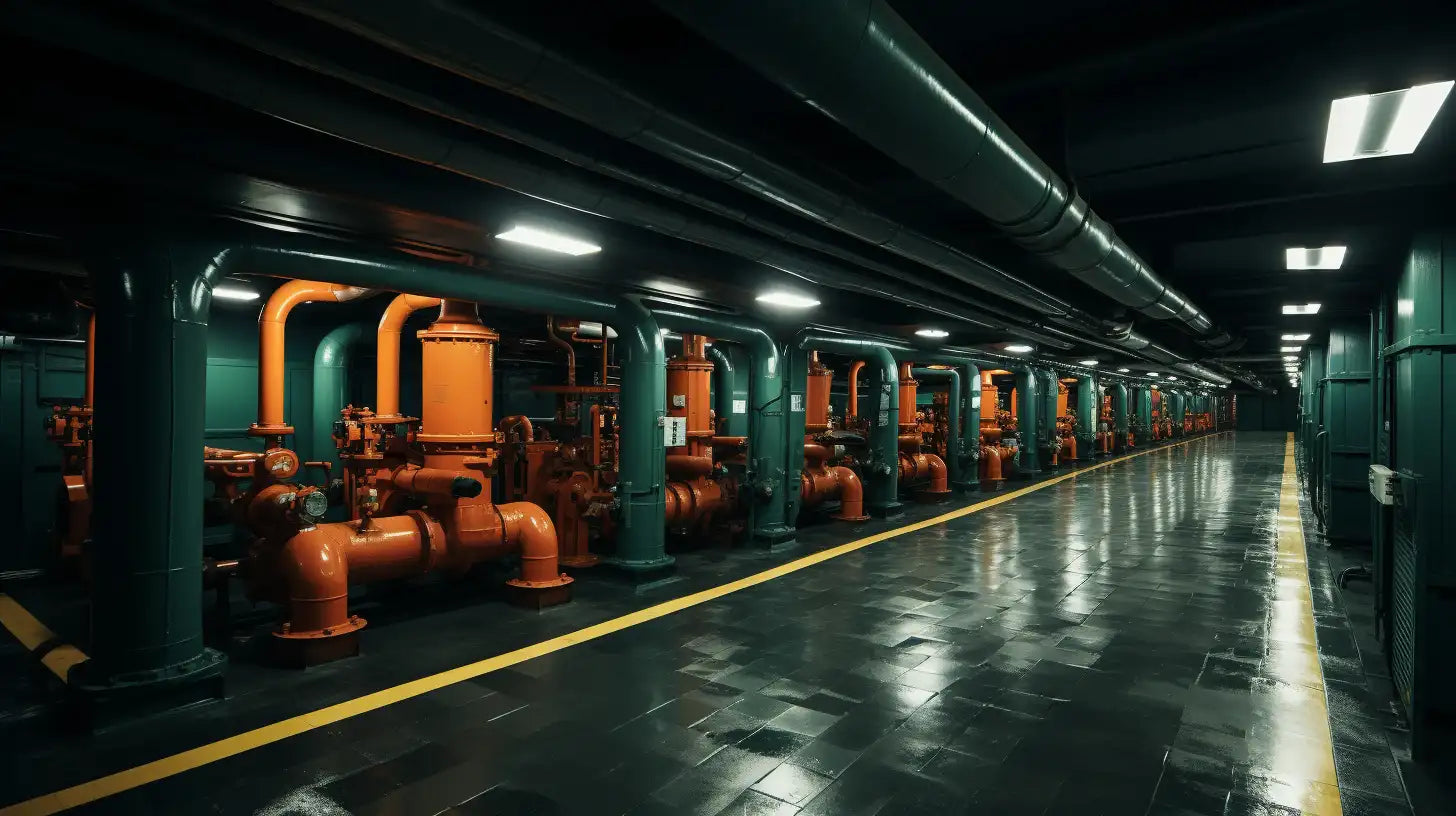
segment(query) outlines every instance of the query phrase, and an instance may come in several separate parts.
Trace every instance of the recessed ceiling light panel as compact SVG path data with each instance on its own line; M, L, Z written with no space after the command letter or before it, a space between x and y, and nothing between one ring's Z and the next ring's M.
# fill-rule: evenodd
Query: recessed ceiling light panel
M1318 313L1321 307L1321 303L1306 303L1304 304L1285 304L1282 308L1282 313L1286 315L1314 315Z
M1294 247L1286 249L1286 270L1335 270L1341 268L1348 247L1334 245L1316 248Z
M1094 367L1098 365L1098 361L1094 359L1085 360L1079 361L1079 365L1090 367Z
M244 287L229 285L219 285L214 287L212 294L214 298L237 301L250 301L258 299L261 296L259 292Z
M1410 88L1382 93L1353 96L1334 100L1331 105L1324 151L1324 162L1329 163L1368 158L1409 154L1414 152L1452 89L1453 80L1414 86Z
M817 299L783 291L775 291L760 295L756 298L757 302L788 309L805 309L817 307L820 303Z
M1281 340L1288 342L1302 342L1306 341L1310 338L1310 334L1306 333L1301 334L1285 334L1281 335Z
M1281 346L1280 350L1282 354L1283 353L1295 353L1300 352L1301 346L1293 345L1291 346Z
M602 250L600 246L552 231L528 226L516 226L495 236L497 239L558 253L576 256L596 253Z
M945 330L932 328L923 328L914 332L917 336L936 339L944 338L949 336L949 332Z
M1004 347L1004 351L1015 354L1023 354L1033 352L1033 347L1025 344L1009 344Z

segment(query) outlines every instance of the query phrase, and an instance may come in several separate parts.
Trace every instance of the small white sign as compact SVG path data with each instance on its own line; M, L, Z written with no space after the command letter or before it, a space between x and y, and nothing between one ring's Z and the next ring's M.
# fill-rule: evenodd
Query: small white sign
M791 412L804 412L803 401L803 394L791 394Z
M687 419L683 417L666 417L664 425L664 444L669 447L679 447L687 444Z
M747 410L747 400L734 399L732 402L732 413L737 414L746 414Z
M877 424L880 428L888 425L888 411L879 411L877 418Z

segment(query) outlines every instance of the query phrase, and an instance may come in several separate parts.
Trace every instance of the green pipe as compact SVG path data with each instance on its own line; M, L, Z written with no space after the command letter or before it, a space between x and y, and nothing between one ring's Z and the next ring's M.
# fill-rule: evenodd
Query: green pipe
M714 345L707 348L707 355L715 364L713 377L715 414L720 422L721 434L727 436L748 436L749 414L747 409L749 394L742 348L734 343L724 346ZM735 412L735 403L743 408Z
M333 426L340 418L339 410L349 403L348 381L351 351L366 339L373 336L368 325L361 323L349 323L333 329L322 338L316 349L313 366L313 403L309 457L314 460L331 462L332 466L327 480L340 477L340 462L333 436Z
M1121 453L1127 450L1127 436L1129 432L1129 396L1127 384L1123 382L1116 382L1113 386L1113 428L1114 432L1113 447L1113 453Z
M1151 440L1151 413L1152 409L1151 394L1151 389L1147 384L1135 387L1135 409L1141 426L1136 433L1137 443L1145 445Z
M793 490L788 498L786 519L796 520L799 503L799 483L803 465L803 439L805 432L804 398L807 385L808 353L809 349L834 351L870 361L875 373L872 394L877 395L876 408L868 411L861 405L861 416L867 415L871 429L869 442L870 456L861 475L865 485L865 501L867 512L880 518L898 515L904 511L898 499L898 373L895 359L886 343L849 336L825 334L805 329L797 334L787 349L788 371L785 388L789 405L788 450L787 460L791 465L785 479L785 491Z
M961 413L962 390L960 373L954 369L936 369L917 367L911 371L916 378L944 378L949 380L948 399L948 435L946 447L949 476L953 485L961 490L966 490L967 483L963 476L962 462L964 457L962 444Z
M1041 409L1039 412L1038 439L1043 440L1038 459L1045 466L1050 467L1054 442L1059 447L1060 441L1056 433L1056 426L1058 403L1058 377L1052 368L1044 367L1037 371L1039 387L1042 391Z
M794 537L794 518L787 513L786 502L799 495L799 477L796 471L790 484L783 452L797 445L802 459L802 431L791 445L788 441L784 402L783 352L769 334L761 328L729 317L668 309L654 309L653 314L664 325L674 330L705 335L741 344L749 354L751 371L749 392L751 405L748 420L748 484L750 527L756 540L762 544L781 545ZM802 426L802 402L799 409Z
M1034 369L1028 366L1015 372L1015 386L1018 392L1018 434L1019 438L1016 475L1021 478L1028 478L1040 474L1040 456L1037 442L1038 438L1038 399L1037 376Z
M270 236L270 246L245 244L217 252L213 264L225 273L251 272L394 290L536 312L544 312L600 321L617 329L622 381L620 423L624 430L620 444L617 495L619 529L616 554L604 562L635 573L669 568L675 561L665 553L665 450L662 429L666 398L666 361L661 335L653 315L636 299L600 297L556 285L522 282L475 268L365 250L299 236ZM498 263L496 269L510 268Z
M92 562L90 659L72 670L70 689L122 700L129 690L151 688L179 704L220 694L224 656L204 647L202 626L203 494L199 457L204 443L207 335L212 287L224 274L206 250L146 235L136 226L107 243L81 241L97 310L96 402L103 407L95 419L96 446ZM141 456L132 441L146 446Z
M1077 384L1077 419L1076 426L1079 460L1083 461L1093 458L1096 453L1096 432L1101 412L1100 386L1092 375L1078 375Z

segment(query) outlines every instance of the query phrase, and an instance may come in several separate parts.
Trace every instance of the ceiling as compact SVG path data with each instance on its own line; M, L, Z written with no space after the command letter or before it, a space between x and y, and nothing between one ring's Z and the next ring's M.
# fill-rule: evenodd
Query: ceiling
M760 307L753 297L771 287L811 292L823 302L810 320L904 339L931 324L952 331L949 343L990 347L1031 337L1050 359L1098 358L1105 367L1158 368L1087 335L1037 334L1043 315L879 247L860 242L692 169L692 157L671 161L626 133L611 134L561 112L563 102L489 86L417 57L410 29L384 44L300 11L301 1L249 5L216 19L205 4L148 0L110 3L65 1L0 10L0 47L29 68L10 102L11 123L0 137L0 264L13 276L64 276L71 288L85 288L74 260L75 236L121 212L209 214L549 275L568 285L617 288L755 316L788 332L805 319ZM1439 116L1415 155L1326 165L1320 160L1330 99L1449 78L1456 13L1400 4L1226 2L1171 10L1166 2L987 4L900 0L891 4L954 70L1165 279L1246 344L1229 355L1277 384L1279 334L1326 332L1329 319L1365 314L1382 283L1398 269L1413 232L1430 225L1456 190L1456 124L1448 111ZM1008 273L1105 321L1126 323L1190 360L1217 361L1177 326L1143 317L1019 249L977 214L679 23L648 0L532 4L438 3L467 9L733 144L830 187L990 269ZM493 234L520 221L552 225L603 245L603 253L582 258L544 257L494 241ZM1281 267L1286 246L1347 244L1346 266L1338 271L1289 272ZM1323 302L1314 318L1282 317L1281 303ZM583 86L573 103L590 109L595 89Z

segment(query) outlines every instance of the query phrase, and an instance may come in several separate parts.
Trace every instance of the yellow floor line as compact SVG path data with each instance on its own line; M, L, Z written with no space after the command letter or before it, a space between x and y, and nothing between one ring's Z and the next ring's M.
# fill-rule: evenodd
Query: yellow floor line
M1085 467L956 510L824 550L747 577L681 597L504 654L451 669L281 721L0 809L0 816L34 816L52 814L129 790L321 727L598 638L746 589L889 539L974 514L1077 477L1151 453L1168 450L1230 433L1221 432L1187 441L1136 452L1123 457Z
M1299 490L1294 451L1294 435L1290 433L1286 442L1277 525L1277 552L1275 595L1270 614L1270 640L1282 645L1270 653L1285 656L1270 661L1273 674L1290 683L1281 693L1280 708L1270 713L1269 730L1258 737L1269 742L1270 755L1280 771L1299 783L1285 786L1290 800L1279 804L1297 805L1305 816L1342 816L1342 807L1335 768L1323 674L1319 660L1311 586L1299 504Z
M43 645L57 641L57 636L12 597L0 592L0 624L14 636L28 651L34 652ZM48 650L41 658L42 664L64 683L71 667L87 660L87 656L75 646L61 643Z

